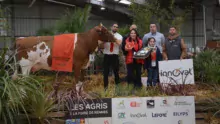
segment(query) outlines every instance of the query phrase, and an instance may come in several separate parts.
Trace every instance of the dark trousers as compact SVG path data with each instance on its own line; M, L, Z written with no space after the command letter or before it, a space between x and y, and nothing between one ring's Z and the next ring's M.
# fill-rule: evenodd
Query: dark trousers
M110 68L112 68L115 78L115 83L118 84L120 83L119 78L119 56L117 55L109 55L105 54L104 57L104 88L107 89L108 87L108 79Z
M141 76L141 72L142 64L136 63L135 61L131 64L127 64L127 82L130 84L134 83L133 84L135 88L139 88L142 87Z
M150 68L146 69L148 70L148 77L147 82L147 86L156 86L156 85L158 81L158 69L156 68Z

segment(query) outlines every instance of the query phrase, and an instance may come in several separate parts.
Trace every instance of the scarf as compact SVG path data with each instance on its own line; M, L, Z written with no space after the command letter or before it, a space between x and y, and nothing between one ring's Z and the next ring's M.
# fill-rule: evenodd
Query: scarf
M148 47L154 50L156 49L156 45L153 46L153 47L148 44Z
M179 38L179 34L174 34L176 35L170 35L168 36L168 40L175 40L178 36Z

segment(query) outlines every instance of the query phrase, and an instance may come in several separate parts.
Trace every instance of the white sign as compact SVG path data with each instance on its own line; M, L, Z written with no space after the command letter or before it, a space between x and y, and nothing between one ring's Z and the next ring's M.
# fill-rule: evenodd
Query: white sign
M183 60L175 60L163 61L159 61L159 73L160 83L164 83L179 84L194 84L194 77L193 60L191 59L187 59Z
M95 60L95 55L94 54L90 54L89 57L89 61L92 62Z
M194 96L180 96L176 97L174 96L172 97L150 97L128 98L113 98L112 101L112 124L195 124L195 111Z

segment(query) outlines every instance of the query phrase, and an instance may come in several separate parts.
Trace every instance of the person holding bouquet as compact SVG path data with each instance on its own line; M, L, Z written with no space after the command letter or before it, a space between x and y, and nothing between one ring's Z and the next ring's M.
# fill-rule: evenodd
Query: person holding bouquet
M125 59L126 57L127 74L127 80L130 85L132 82L135 88L140 88L142 87L141 78L141 73L142 65L144 64L144 60L142 59L135 59L133 58L134 54L134 52L138 52L142 47L143 46L142 41L138 36L138 34L137 30L133 29L130 32L129 37L126 39L125 44L125 49L127 52Z
M162 55L160 49L156 46L156 42L155 38L151 37L152 38L149 38L147 42L149 44L147 44L149 48L153 49L152 50L151 54L145 59L145 69L147 69L148 77L147 82L147 86L156 86L156 85L158 81L158 73L159 75L158 68L158 62L162 60Z

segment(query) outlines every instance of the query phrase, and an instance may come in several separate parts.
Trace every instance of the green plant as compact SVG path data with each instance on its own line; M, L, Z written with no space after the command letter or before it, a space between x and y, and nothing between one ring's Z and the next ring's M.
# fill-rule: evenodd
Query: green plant
M84 9L78 8L77 8L74 10L67 10L65 15L57 22L56 31L59 33L66 33L64 32L73 33L80 33L85 31L86 26L89 16L91 10L91 6L87 5Z
M55 110L56 103L55 105L55 101L54 99L50 97L50 93L48 93L42 89L41 88L41 93L39 94L40 93L30 94L28 95L27 100L28 102L27 107L30 113L30 117L36 119L40 124L44 124L45 122L49 122L49 120L47 116L47 114L53 110L54 108Z
M183 4L184 7L176 6L179 4L176 4L176 0L166 0L168 1L160 0L149 0L144 4L140 5L133 2L132 1L132 6L131 4L130 9L133 13L133 23L138 25L138 27L142 27L138 29L140 33L141 36L146 33L149 32L149 26L151 22L157 23L161 24L162 27L165 26L175 25L178 29L180 29L183 23L190 13L192 7L188 4ZM181 10L182 11L177 11L177 10Z
M54 35L55 34L53 29L51 28L42 28L38 30L36 35L39 36L47 36Z
M212 83L220 83L220 52L212 50L207 50L200 53L195 57L194 61L195 79L201 81L201 82Z
M129 31L129 26L127 24L126 26L122 27L119 28L118 33L122 35L123 36L124 36L129 33L130 29Z
M5 124L9 123L14 124L17 116L24 113L28 120L28 115L27 110L25 106L25 101L23 100L27 97L27 93L32 93L30 94L36 93L40 93L38 90L38 89L40 85L37 81L30 77L22 77L16 80L12 80L11 74L12 75L14 71L15 62L14 59L14 54L10 55L9 56L7 60L6 57L6 56L8 52L8 49L4 48L3 50L0 50L0 121L4 121Z

